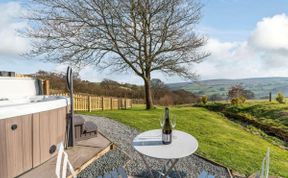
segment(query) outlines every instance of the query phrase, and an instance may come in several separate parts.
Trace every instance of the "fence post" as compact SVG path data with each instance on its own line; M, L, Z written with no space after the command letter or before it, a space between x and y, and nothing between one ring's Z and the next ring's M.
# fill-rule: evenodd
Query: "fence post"
M50 85L49 80L45 80L44 79L43 84L44 95L49 95L50 92L49 91Z
M122 102L123 98L119 98L118 103L118 109L121 109L122 107Z
M88 111L91 112L92 111L91 106L91 96L88 96Z
M273 101L272 100L272 92L269 92L269 102Z
M120 99L122 98L118 98L117 101L117 109L119 110L121 108L121 104L120 104L122 100Z
M110 105L111 111L113 108L113 99L114 98L110 97Z
M102 110L104 110L104 97L103 96L101 97L102 101L101 103L102 107Z
M124 106L126 110L127 108L127 99L125 97L124 102Z

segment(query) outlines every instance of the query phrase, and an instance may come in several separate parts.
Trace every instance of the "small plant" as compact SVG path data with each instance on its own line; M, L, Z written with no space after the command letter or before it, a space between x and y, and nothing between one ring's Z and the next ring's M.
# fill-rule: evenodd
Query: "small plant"
M232 98L231 100L231 104L234 105L238 105L239 103L239 98L237 96L236 98Z
M276 98L275 98L277 102L282 104L285 103L284 97L285 98L284 94L280 92L278 92Z
M239 97L240 103L240 104L244 104L246 101L246 97L242 96Z
M208 97L206 96L202 96L201 99L202 104L205 104L203 105L207 104L208 100Z
M236 105L243 104L245 103L246 99L244 96L241 96L233 98L230 100L232 105Z

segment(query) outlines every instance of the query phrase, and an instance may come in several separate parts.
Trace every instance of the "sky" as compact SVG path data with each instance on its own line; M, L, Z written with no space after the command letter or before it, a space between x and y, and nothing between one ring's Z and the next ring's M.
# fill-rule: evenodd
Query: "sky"
M270 77L277 76L288 77L288 71L288 32L288 1L283 0L201 0L204 6L202 10L203 17L200 22L196 27L197 33L205 34L208 38L208 42L204 48L212 54L201 63L191 65L190 70L199 74L199 80L223 78L231 79L257 77ZM30 49L30 44L29 39L23 37L16 32L28 26L27 23L19 18L24 11L21 1L14 1L0 0L0 70L10 71L14 71L18 73L33 73L41 70L61 72L65 71L66 66L62 64L56 64L44 62L39 59L28 59L21 56L20 54L24 53ZM121 82L125 82L137 84L143 84L142 80L132 73L113 73L110 71L100 71L94 67L86 67L79 72L82 79L98 82L106 78ZM158 72L152 74L152 78L158 78L167 83L180 82L185 81L177 76L167 76Z

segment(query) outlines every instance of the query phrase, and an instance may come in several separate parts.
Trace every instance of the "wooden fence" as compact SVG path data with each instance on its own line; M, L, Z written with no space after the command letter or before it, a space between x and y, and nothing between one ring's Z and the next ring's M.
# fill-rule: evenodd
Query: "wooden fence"
M127 98L104 97L102 96L94 96L79 94L74 94L74 110L77 111L89 111L89 112L93 111L102 110L125 109L132 108L132 100ZM68 96L68 94L66 93L56 93L58 94L53 94L51 95L60 96Z
M132 99L132 103L135 104L145 104L145 100L143 99Z

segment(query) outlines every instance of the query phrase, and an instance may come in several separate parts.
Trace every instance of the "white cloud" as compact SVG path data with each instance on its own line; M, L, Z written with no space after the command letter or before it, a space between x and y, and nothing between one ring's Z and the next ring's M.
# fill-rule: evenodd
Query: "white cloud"
M288 63L288 17L285 13L271 17L264 18L256 24L255 28L247 39L246 41L223 42L217 39L209 39L206 49L212 53L212 55L208 57L206 61L195 66L193 69L199 73L202 79L213 78L241 78L256 77L279 76L288 76L288 69L287 71Z
M255 69L259 68L259 60L255 52L250 50L246 42L221 42L216 39L209 39L207 46L207 50L211 52L211 56L210 56L203 62L197 65L195 65L193 69L201 75L201 79L214 78L242 78L246 75L251 73L253 70L255 75Z
M18 18L23 14L24 10L22 9L20 4L16 2L8 2L10 3L6 3L0 4L0 55L17 55L27 51L29 48L29 41L18 34L18 30L20 30L26 27L27 27L27 25L24 21L20 21Z
M288 52L288 16L285 14L280 14L272 17L268 17L264 18L259 22L257 24L256 29L252 33L248 41L249 45L257 51L261 57L263 64L266 68L278 70L279 74L284 73L279 70L284 67L288 67L288 62L287 58ZM278 73L274 71L273 73Z
M266 50L279 50L283 49L288 50L288 16L285 14L279 14L281 15L276 15L272 17L268 17L264 18L259 22L257 24L256 28L253 32L249 40L249 43L254 46Z
M237 47L238 44L237 43L225 42L220 42L219 40L215 39L211 38L213 39L209 39L208 44L207 42L206 49L215 57L216 57L220 56L226 58L224 57L229 57L231 54L230 50L236 47Z

